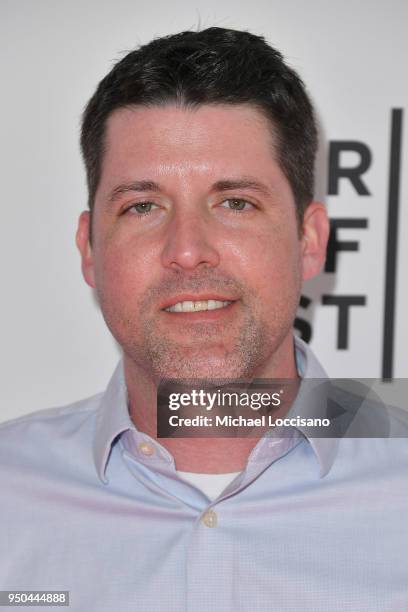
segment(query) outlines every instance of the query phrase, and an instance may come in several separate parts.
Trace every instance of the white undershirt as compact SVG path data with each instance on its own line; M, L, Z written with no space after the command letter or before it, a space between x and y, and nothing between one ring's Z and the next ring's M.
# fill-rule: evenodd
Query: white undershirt
M176 471L181 478L203 491L206 496L213 501L215 499L219 496L222 492L235 478L241 472L236 472L221 474L212 474ZM300 377L303 377L303 371L305 366L304 361L304 357L299 349L295 351L297 371Z
M241 472L237 472L218 474L211 474L179 471L178 471L177 473L181 478L203 491L206 496L212 500L216 499L228 485Z
M222 492L241 472L228 472L228 474L204 474L193 472L182 472L177 469L177 474L184 480L185 480L199 489L213 502ZM299 349L295 351L296 361L296 367L299 375L302 379L305 364L304 363L304 357Z

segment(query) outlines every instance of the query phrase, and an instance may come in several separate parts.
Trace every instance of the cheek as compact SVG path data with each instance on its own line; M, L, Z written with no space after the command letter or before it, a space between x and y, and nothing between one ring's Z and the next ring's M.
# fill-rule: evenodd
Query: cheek
M124 312L131 311L143 296L144 292L153 279L155 254L145 248L140 248L136 241L121 241L112 239L104 241L98 250L95 263L95 272L96 286L102 307L118 310Z
M230 260L236 263L235 273L239 275L239 271L243 274L248 285L259 294L274 294L276 299L279 294L286 295L298 290L301 277L301 245L296 232L281 232L265 229L251 235L249 234L241 236L241 240L229 245ZM234 272L233 267L230 272Z

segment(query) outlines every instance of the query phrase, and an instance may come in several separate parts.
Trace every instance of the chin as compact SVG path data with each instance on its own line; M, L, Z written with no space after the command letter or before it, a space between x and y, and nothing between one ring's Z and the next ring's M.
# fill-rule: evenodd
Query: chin
M166 363L155 363L155 368L159 378L164 379L172 379L183 380L186 384L199 380L209 385L218 385L248 378L248 370L242 367L243 365L242 360L231 358L217 358L213 356L205 358L201 355L200 358L190 356L178 357Z

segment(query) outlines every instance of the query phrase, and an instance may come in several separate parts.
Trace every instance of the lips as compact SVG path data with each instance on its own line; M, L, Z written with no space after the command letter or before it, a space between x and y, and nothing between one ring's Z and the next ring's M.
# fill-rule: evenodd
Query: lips
M181 301L164 309L168 312L183 313L189 312L188 313L203 311L215 310L224 308L233 302L226 300L225 301L217 300L209 299L211 300L197 300L193 301L189 300Z
M166 301L161 307L161 309L170 312L194 312L220 309L237 300L229 296L208 293L200 295L186 294L181 294L168 299Z

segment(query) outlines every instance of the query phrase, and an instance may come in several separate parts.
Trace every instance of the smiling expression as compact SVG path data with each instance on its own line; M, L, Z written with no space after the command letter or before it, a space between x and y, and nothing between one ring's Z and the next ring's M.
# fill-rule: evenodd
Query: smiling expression
M192 110L171 105L162 107L138 107L115 110L107 121L106 145L100 181L94 203L92 248L88 241L90 217L88 211L81 214L77 236L85 279L96 291L106 323L124 351L125 359L154 377L198 377L243 378L276 373L277 364L293 362L292 326L299 300L302 277L310 277L321 267L323 253L310 257L305 234L300 236L292 190L276 159L271 126L259 111L249 106L205 105ZM312 224L309 241L312 245L317 230Z

